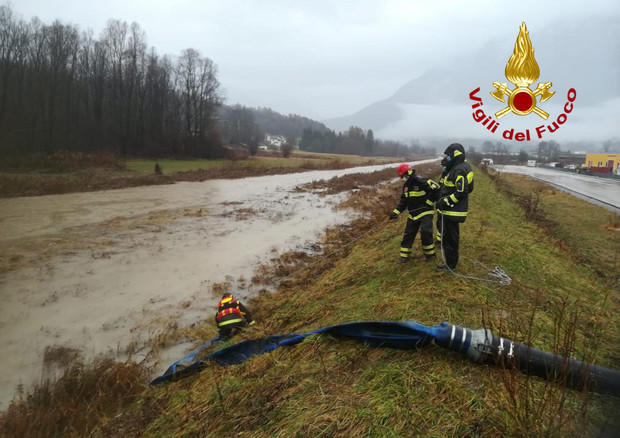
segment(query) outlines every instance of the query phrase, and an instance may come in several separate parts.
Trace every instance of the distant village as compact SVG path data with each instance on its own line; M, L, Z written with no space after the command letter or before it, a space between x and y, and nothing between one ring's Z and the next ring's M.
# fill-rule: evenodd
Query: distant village
M259 145L258 149L261 151L267 151L272 150L279 151L286 141L286 137L283 135L279 135L265 134L263 139ZM299 144L300 138L296 138L296 144Z
M589 153L585 151L579 151L574 153L560 153L554 156L553 159L545 159L541 160L533 154L527 154L527 157L522 156L523 152L519 153L506 154L489 152L483 154L484 158L482 158L481 163L488 166L507 164L525 164L529 167L548 167L557 168L588 174L620 176L620 153Z

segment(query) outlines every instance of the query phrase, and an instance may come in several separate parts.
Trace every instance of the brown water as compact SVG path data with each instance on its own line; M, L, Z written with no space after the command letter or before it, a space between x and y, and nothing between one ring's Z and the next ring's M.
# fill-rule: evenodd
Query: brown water
M105 191L0 200L0 250L2 257L13 269L0 274L0 370L0 410L5 410L19 383L29 385L41 377L45 346L56 345L81 349L87 358L102 352L114 354L136 340L148 339L170 322L185 325L213 317L218 296L213 293L212 285L228 281L243 292L258 265L282 252L310 246L327 226L349 221L354 213L331 208L347 194L321 197L312 193L296 193L291 190L300 184L350 173L370 172L387 167L383 165L332 171L320 171L232 180L215 180ZM160 356L154 371L159 374L184 351L173 349ZM394 206L386 206L387 213Z

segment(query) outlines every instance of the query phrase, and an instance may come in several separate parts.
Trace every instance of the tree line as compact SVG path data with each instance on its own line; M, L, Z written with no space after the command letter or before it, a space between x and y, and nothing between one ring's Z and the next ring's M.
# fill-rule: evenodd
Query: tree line
M386 156L401 157L413 154L431 155L435 154L435 148L423 148L418 142L414 140L408 145L398 141L375 139L374 134L372 130L365 131L356 126L351 126L348 131L337 133L332 130L322 131L309 128L304 129L299 146L301 150L316 152L348 154L353 154L367 156Z
M225 143L247 147L251 155L256 154L265 134L281 135L286 137L288 148L299 137L299 149L311 152L350 154L369 156L405 156L413 154L430 155L435 154L435 148L424 148L415 140L408 145L397 141L376 139L372 130L365 131L356 126L352 126L346 131L337 133L319 122L298 115L290 114L286 116L267 108L249 108L238 104L233 106L223 106L220 110L220 130Z
M382 156L404 156L413 153L430 153L415 142L409 145L394 141L375 139L372 130L366 131L354 126L337 134L321 123L296 114L282 115L268 108L252 108L223 105L215 62L192 48L185 49L177 56L159 55L153 47L148 47L145 33L138 24L110 19L98 37L73 25L55 21L48 25L36 18L26 21L16 16L10 6L4 5L0 7L0 156L22 156L34 154L48 154L58 151L109 152L121 156L152 157L195 157L212 158L225 157L232 153L224 144L245 145L253 155L266 133L286 136L289 145L301 137L300 148L309 151Z
M322 123L297 114L293 114L283 115L269 108L260 107L252 109L256 122L264 132L277 135L282 135L286 137L302 137L303 130L309 128L322 132L326 132L330 130Z
M217 127L217 110L221 104L216 65L191 47L182 51L178 57L159 56L154 48L147 48L146 35L138 24L110 19L98 39L89 31L81 32L77 27L56 21L48 25L35 18L27 22L16 18L10 6L0 6L0 155L50 153L59 150L94 152L112 152L122 156L176 156L219 157L225 154Z
M283 115L269 108L252 108L237 104L232 106L222 105L218 112L218 124L222 139L225 144L240 145L247 148L251 156L257 153L258 147L265 138L265 134L280 135L286 137L289 143L302 136L303 130L308 127L324 132L329 130L324 124L296 114Z

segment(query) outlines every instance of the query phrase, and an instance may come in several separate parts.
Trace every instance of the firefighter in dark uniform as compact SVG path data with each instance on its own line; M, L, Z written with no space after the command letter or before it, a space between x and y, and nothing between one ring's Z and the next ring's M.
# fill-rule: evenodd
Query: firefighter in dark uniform
M225 339L230 337L237 333L239 330L247 325L254 325L255 322L247 308L238 300L232 295L227 293L223 295L219 303L215 318L221 338Z
M436 221L436 246L441 247L441 234L442 220L442 216L438 214ZM442 169L442 173L438 182L439 186L443 188L445 178L447 175L447 165L446 158L445 156L441 162Z
M414 239L420 229L422 250L427 260L436 260L432 221L434 213L434 202L437 198L439 191L439 185L430 179L418 176L409 164L404 163L399 165L397 172L400 177L405 179L403 190L399 203L389 216L391 220L398 218L399 214L408 209L409 213L400 249L400 263L410 261Z
M459 224L465 222L468 212L468 195L474 190L474 175L470 166L465 160L465 150L461 144L453 143L444 151L447 174L444 179L436 206L442 226L441 233L441 246L445 263L437 267L438 271L456 270L459 257Z

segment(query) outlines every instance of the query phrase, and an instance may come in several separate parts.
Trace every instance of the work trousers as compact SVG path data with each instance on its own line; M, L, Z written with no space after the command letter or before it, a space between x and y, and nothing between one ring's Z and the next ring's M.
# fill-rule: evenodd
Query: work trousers
M420 231L420 235L423 252L426 257L432 257L435 253L435 246L433 236L432 214L429 214L415 221L410 218L407 219L405 230L401 244L400 253L400 257L407 258L411 257L411 249L418 231Z
M441 246L446 263L449 268L455 269L457 265L459 257L459 241L460 235L459 226L459 222L450 220L445 217L443 219L443 226L441 232Z
M224 339L230 338L240 332L247 324L244 322L235 323L219 327L219 333L221 338Z

